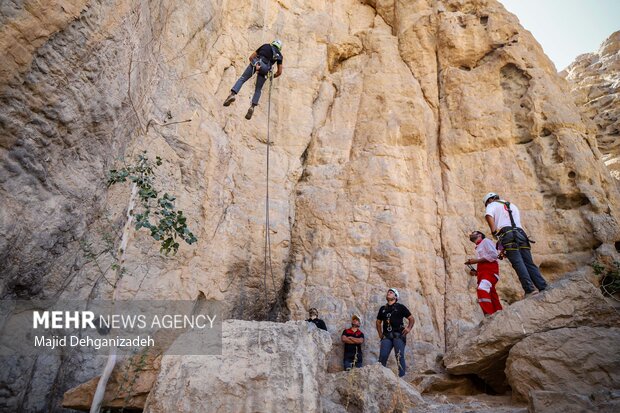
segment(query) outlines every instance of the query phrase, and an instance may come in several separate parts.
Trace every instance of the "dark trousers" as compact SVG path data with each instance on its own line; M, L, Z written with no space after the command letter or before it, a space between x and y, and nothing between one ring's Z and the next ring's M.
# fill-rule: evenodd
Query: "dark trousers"
M505 227L500 230L500 241L503 245L505 249L505 253L516 273L526 294L534 291L535 287L542 292L547 287L547 283L542 276L538 267L534 264L531 253L531 244L524 230L520 228L513 229L510 227Z
M540 272L539 268L534 264L531 253L530 248L520 248L516 250L506 250L505 253L516 273L521 283L523 289L526 293L530 293L534 291L534 287L541 291L547 288L547 284Z
M397 361L399 373L399 377L403 377L406 371L405 356L405 340L401 337L391 339L389 338L382 338L380 345L380 351L379 360L382 365L386 366L389 355L394 347L396 361Z
M348 370L355 366L355 368L361 368L362 366L362 360L360 356L356 356L355 355L351 356L345 356L343 363L344 370Z
M231 90L237 94L240 90L244 83L252 77L254 73L254 67L250 64L244 71L240 78L236 82ZM266 76L257 73L257 77L256 81L255 90L252 100L252 105L257 106L261 95L262 88L266 80Z

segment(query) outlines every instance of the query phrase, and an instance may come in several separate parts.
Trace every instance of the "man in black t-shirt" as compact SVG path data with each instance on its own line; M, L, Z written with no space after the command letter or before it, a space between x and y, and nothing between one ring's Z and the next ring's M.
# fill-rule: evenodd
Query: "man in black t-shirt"
M318 318L318 310L315 308L310 308L309 313L309 319L305 320L314 324L320 329L327 331L327 328L325 322L321 319Z
M376 326L378 334L381 340L379 361L385 367L390 353L394 347L399 373L399 377L403 377L406 371L405 354L406 337L413 327L415 320L407 307L397 302L399 297L398 289L390 288L386 295L387 304L380 308L377 317ZM404 319L408 320L407 326L404 325Z
M362 368L362 352L361 345L364 341L364 335L360 329L361 321L358 315L352 315L351 328L344 330L341 336L341 340L344 344L344 351L343 366L346 371L353 367L358 368Z
M282 43L280 40L275 40L270 44L264 44L257 49L249 58L250 63L233 87L230 94L224 102L223 106L229 106L236 98L236 96L245 82L252 77L254 73L257 73L257 77L255 89L251 105L245 117L249 120L252 116L255 106L257 106L261 95L261 91L267 76L271 69L273 64L277 64L277 70L274 76L275 79L282 74L283 65L283 57L281 53Z

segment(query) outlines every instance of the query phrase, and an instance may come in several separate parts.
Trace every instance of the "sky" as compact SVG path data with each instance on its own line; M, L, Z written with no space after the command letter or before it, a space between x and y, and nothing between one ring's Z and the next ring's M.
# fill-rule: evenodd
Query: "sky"
M597 51L601 43L614 32L620 30L620 0L500 0L504 7L518 17L522 26L533 34L544 50L554 63L558 71L564 70L579 54Z

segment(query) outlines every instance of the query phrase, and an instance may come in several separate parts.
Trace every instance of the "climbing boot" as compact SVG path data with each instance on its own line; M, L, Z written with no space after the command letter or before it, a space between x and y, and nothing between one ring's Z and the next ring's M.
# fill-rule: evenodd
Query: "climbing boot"
M253 113L255 106L256 105L252 105L248 110L245 116L246 119L249 120L252 118Z
M235 101L236 97L236 94L233 92L231 92L229 96L226 99L223 104L223 106L228 107L231 103Z
M525 294L525 298L531 297L539 294L539 291L535 290L533 291Z

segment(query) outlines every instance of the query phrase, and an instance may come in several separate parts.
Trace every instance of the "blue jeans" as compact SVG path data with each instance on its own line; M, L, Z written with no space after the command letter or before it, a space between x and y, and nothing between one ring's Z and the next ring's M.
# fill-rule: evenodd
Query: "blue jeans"
M391 339L387 338L383 338L380 343L380 353L379 360L382 365L386 366L388 358L393 347L395 351L395 357L398 363L399 377L404 377L406 369L405 356L405 342L402 337Z
M505 249L505 253L516 273L521 283L523 289L526 293L530 293L534 291L534 286L541 291L547 288L547 284L545 280L542 276L538 267L534 264L531 253L531 245L525 232L520 227L514 230L510 227L505 227L500 230L500 241L503 245Z
M542 276L538 267L534 264L530 249L526 248L521 248L517 250L507 250L505 253L516 273L521 283L523 289L526 293L530 293L534 291L534 286L541 291L547 288L547 284L545 280Z
M254 68L250 63L241 76L234 85L231 90L236 94L239 92L244 83L252 77L254 73ZM252 100L252 105L257 106L261 95L262 88L266 80L266 76L257 73L257 78L255 87L255 91Z
M362 366L362 361L360 357L358 357L354 360L354 358L346 359L346 357L343 361L343 364L344 370L348 370L352 368L355 360L355 368L361 368Z

